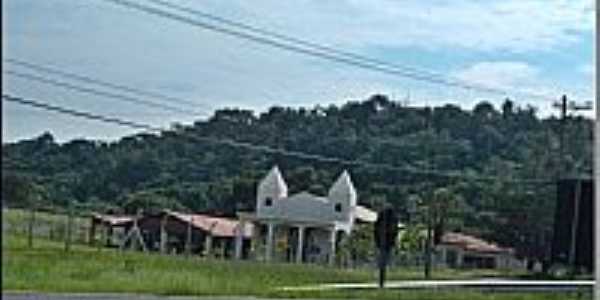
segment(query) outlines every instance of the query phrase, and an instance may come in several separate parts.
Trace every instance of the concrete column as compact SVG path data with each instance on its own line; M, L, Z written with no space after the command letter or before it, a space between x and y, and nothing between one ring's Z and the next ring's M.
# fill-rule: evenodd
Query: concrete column
M304 238L305 232L305 227L303 226L298 226L298 237L296 255L296 262L298 263L302 263L303 261Z
M336 244L336 231L335 227L331 229L330 234L330 246L329 265L333 266L335 264Z
M242 258L243 240L243 236L245 229L245 220L241 219L240 220L236 229L235 251L235 258L238 259L238 260Z
M205 257L210 257L212 253L212 251L213 245L212 247L213 242L213 238L211 233L209 232L207 232L205 238Z
M268 226L268 230L266 244L266 249L265 258L268 263L272 260L273 250L274 238L274 234L275 224L269 221Z

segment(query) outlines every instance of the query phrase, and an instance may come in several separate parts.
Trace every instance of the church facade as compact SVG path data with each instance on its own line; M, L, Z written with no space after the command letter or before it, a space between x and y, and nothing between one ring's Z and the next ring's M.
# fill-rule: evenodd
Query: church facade
M255 259L266 261L294 261L299 263L308 262L333 264L335 260L336 248L341 240L350 234L356 222L374 222L376 217L375 213L357 204L357 194L349 174L346 170L340 175L330 188L326 196L320 196L305 192L289 195L287 185L278 167L273 167L269 173L258 183L255 213L237 213L241 224L252 222L254 230L252 244ZM241 250L241 242L236 248Z

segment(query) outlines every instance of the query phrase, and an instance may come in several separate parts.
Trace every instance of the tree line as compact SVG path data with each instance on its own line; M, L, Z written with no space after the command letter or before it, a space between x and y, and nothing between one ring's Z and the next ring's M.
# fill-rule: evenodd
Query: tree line
M217 110L208 120L199 120L190 125L175 124L159 134L140 133L112 141L77 139L58 144L49 131L32 139L3 144L2 197L4 206L23 207L34 201L39 205L66 206L73 201L128 213L141 209L168 208L233 216L237 210L254 210L256 184L274 164L280 167L292 192L304 190L324 195L342 169L349 169L358 191L360 203L374 209L391 205L406 223L422 223L418 207L427 206L435 214L436 226L448 230L463 230L517 248L522 255L539 256L547 249L554 215L555 185L518 181L522 179L555 179L558 173L574 176L591 173L593 124L592 120L576 116L567 118L564 122L552 116L541 118L533 106L520 107L507 98L498 109L487 101L481 101L469 110L450 104L437 107L410 107L391 100L384 95L374 95L363 101L350 101L342 105L291 108L275 106L259 114L251 110L232 108ZM195 135L217 139L226 139L352 161L357 160L396 167L400 170L319 161L282 154L272 154L190 138ZM564 135L564 156L560 157L561 129ZM466 176L444 176L450 172ZM498 180L479 180L479 178L498 178ZM409 170L433 171L429 173L415 172Z

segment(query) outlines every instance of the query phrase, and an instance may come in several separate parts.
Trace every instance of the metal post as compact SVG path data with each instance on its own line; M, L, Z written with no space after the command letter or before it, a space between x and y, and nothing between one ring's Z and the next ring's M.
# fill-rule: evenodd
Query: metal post
M595 192L594 202L595 236L595 278L594 299L600 300L600 98L598 88L598 84L599 80L596 71L595 73L595 84L594 86L596 95L596 109L595 132L595 144L594 151L595 153L594 158L595 166L594 170L595 176L595 184L594 188ZM596 39L595 55L596 66L600 61L600 53L598 50L599 40ZM600 27L600 10L595 9L596 28Z
M595 143L594 149L595 153L594 157L595 163L595 180L594 189L595 195L593 205L594 205L595 233L594 240L595 238L595 278L594 299L600 300L600 108L597 104L596 114ZM600 22L600 10L596 10L597 14L596 18L596 22ZM596 88L597 103L600 103L600 97L598 97L598 89ZM596 54L597 58L600 55Z

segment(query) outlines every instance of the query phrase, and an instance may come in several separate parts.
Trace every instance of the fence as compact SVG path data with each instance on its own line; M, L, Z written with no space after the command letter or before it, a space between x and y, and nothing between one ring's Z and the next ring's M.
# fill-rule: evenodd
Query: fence
M105 209L88 205L74 203L66 208L57 206L3 207L2 214L3 235L14 235L26 238L29 247L35 248L37 239L53 241L63 243L65 251L70 251L73 245L92 245L100 249L110 244L115 247L120 247L123 239L130 232L125 228L124 232L112 232L112 243L107 243L106 231L102 230L93 230L92 213L103 213ZM178 236L169 234L166 244L185 244L184 247L178 247L176 252L205 257L226 257L233 258L232 240L217 242L212 247L211 255L207 255L204 244L201 240L206 240L203 235L187 228L177 229L183 233ZM372 230L367 228L358 242L354 241L350 248L344 248L343 239L337 248L336 266L343 268L374 268L376 254L372 246L367 243L371 238ZM482 255L475 257L465 251L458 253L452 249L443 252L434 250L434 256L433 260L437 267L454 267L459 263L473 266L488 265L490 259ZM426 261L422 247L410 251L397 249L392 257L391 266L397 268L423 267ZM139 232L150 251L173 253L173 251L163 251L161 244L156 242L162 240L156 228L152 228L153 233ZM293 237L287 236L281 239L287 243L283 245L275 245L278 250L274 252L278 262L294 262L287 253L285 249L295 249ZM259 261L264 260L265 246L255 237L251 242L250 250L246 258ZM495 264L506 258L498 256L493 259ZM222 247L229 246L229 251L218 249L219 244ZM188 249L192 249L189 254L187 245L191 240L194 244ZM172 238L177 238L176 242L171 243ZM310 259L305 259L304 263L310 263ZM472 239L467 236L459 237L465 239ZM447 263L453 257L455 262ZM460 260L455 258L461 256ZM509 263L514 266L518 264ZM190 234L190 239L186 238Z
M78 206L67 209L62 208L45 206L46 207L24 207L20 208L12 207L2 207L2 224L3 236L14 236L25 237L29 248L35 248L37 239L59 242L63 242L65 251L69 251L72 244L88 244L95 239L90 236L91 223L90 220L91 212Z

